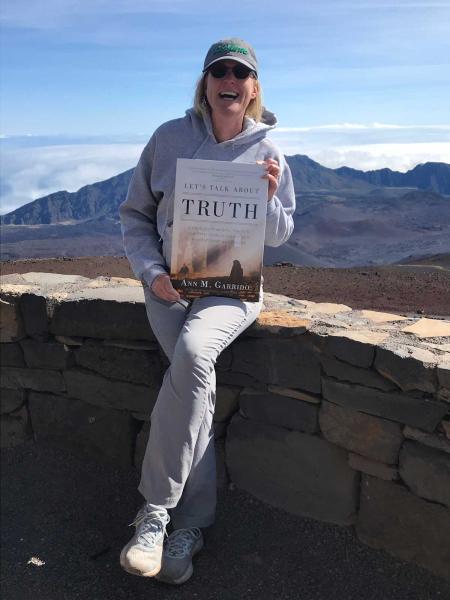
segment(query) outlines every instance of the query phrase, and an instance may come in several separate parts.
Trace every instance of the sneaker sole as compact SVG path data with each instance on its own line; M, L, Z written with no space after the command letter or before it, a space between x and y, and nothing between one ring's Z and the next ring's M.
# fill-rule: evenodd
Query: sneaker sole
M173 585L180 585L186 582L192 576L193 572L193 565L191 560L185 572L179 578L175 579L167 579L162 576L157 576L156 579L161 582ZM192 555L192 558L203 548L204 544L203 537L201 537L197 542L194 547Z
M142 572L137 569L133 568L128 562L126 558L126 553L132 544L128 543L122 550L120 556L120 564L124 570L130 574L139 576L148 577L153 577L157 575L161 569L161 564L151 571L146 572Z

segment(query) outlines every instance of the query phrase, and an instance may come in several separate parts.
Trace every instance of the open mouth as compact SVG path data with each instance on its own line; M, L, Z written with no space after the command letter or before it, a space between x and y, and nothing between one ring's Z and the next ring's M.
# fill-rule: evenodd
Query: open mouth
M221 98L228 99L235 99L238 97L238 93L230 91L231 92L226 91L228 92L223 92L219 93L219 95Z

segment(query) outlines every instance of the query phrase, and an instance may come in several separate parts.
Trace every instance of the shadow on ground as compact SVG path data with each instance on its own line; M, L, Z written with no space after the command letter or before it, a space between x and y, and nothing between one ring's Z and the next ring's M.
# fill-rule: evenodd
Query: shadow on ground
M140 599L263 600L330 600L419 600L450 599L450 584L417 567L360 544L348 529L293 516L264 504L239 491L224 491L220 494L216 524L206 532L206 547L196 558L194 577L182 587L172 587L124 573L117 562L120 550L132 533L127 527L141 501L136 489L138 478L136 472L122 472L49 443L29 443L4 452L2 462L2 600L103 600ZM33 557L44 562L40 566L29 561Z

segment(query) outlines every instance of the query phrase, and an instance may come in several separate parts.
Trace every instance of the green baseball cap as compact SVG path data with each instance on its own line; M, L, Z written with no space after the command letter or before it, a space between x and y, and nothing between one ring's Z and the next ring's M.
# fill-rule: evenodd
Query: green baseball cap
M225 59L233 60L245 65L257 73L258 68L256 56L252 46L243 40L238 38L227 39L221 40L213 44L209 49L204 62L203 71L204 72L214 63Z

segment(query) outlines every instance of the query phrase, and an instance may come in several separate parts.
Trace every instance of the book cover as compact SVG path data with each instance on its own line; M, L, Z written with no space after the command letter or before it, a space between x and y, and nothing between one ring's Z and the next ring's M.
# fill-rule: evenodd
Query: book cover
M258 301L260 292L267 205L268 181L261 178L265 173L264 165L193 159L177 159L170 277L173 285L183 298L190 299L211 295L232 297L247 301Z

